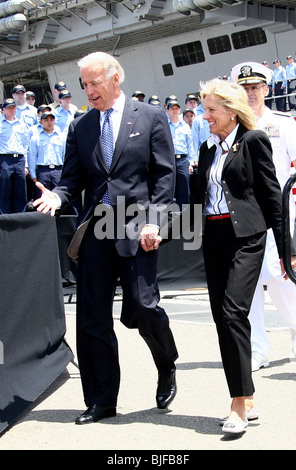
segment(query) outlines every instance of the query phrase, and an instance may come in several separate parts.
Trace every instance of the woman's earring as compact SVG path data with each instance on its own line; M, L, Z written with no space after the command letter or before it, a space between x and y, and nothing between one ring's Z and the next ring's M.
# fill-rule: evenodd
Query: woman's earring
M234 119L234 117L231 117L232 122Z

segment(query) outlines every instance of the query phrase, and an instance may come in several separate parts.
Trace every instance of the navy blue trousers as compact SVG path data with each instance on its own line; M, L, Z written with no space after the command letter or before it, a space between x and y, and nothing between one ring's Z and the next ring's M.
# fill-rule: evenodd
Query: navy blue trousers
M78 261L77 292L77 353L85 402L88 407L94 403L105 406L116 406L120 380L120 370L117 338L114 330L112 313L114 296L118 279L120 279L123 297L121 316L121 322L129 328L137 328L139 333L148 345L158 372L163 375L169 375L171 370L175 369L174 362L178 355L166 312L158 304L160 297L156 280L158 252L154 250L146 253L139 247L137 256L123 257L118 254L113 240L108 239L98 240L94 234L95 216L88 226L81 245ZM133 356L136 352L131 344L130 367L133 367ZM143 368L147 367L143 361Z
M26 177L25 174L25 156L20 156L16 157L10 156L0 156L0 213L5 214L23 212L25 209L27 201Z

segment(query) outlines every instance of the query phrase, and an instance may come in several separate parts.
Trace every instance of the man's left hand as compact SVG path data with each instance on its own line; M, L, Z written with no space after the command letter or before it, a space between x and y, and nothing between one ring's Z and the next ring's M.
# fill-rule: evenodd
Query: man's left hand
M140 240L141 246L143 250L148 252L149 251L158 249L159 245L162 240L162 238L159 234L159 230L157 227L153 226L145 225L140 233Z

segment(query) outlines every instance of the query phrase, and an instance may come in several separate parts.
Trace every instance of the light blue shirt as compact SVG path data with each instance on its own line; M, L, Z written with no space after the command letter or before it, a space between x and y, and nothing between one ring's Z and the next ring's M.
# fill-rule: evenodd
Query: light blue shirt
M51 134L47 134L41 127L38 132L34 132L31 138L29 148L28 158L28 162L29 172L32 179L36 177L36 167L39 165L45 165L43 166L52 165L63 165L65 153L65 140L59 129L55 129Z
M202 115L206 112L205 111L201 103L195 108L194 112L195 111L196 116L201 115Z
M286 68L286 78L289 79L296 78L296 63L294 62L292 63L287 65Z
M29 137L30 139L35 132L39 133L37 132L41 131L39 130L44 128L42 126L39 120L38 123L34 125L29 127L28 130Z
M206 141L211 134L210 131L208 121L204 119L202 114L200 114L194 119L191 130L193 139L193 142L194 148L198 155L199 149L200 147L203 142Z
M27 158L28 145L29 145L27 125L16 118L12 121L7 121L3 114L0 124L0 154L11 154L15 153L22 154Z
M274 70L273 73L273 82L283 82L282 84L286 90L287 83L286 82L286 70L281 66L280 66ZM274 88L274 83L273 86Z
M16 117L21 120L22 119L26 124L28 126L36 125L38 123L37 110L35 107L26 103L25 105L21 107L17 106Z
M70 122L74 120L74 116L75 112L74 110L70 108L70 109L66 111L62 106L60 106L54 110L55 118L55 124L60 128L61 132L63 132L67 133Z
M175 154L186 154L192 166L197 159L197 154L194 149L193 144L193 140L191 132L190 126L182 120L176 124L172 123L170 119L168 120L174 144Z
M28 128L28 130L29 140L36 132L38 136L38 134L39 132L43 130L43 129L42 125L40 121L37 122L39 123ZM55 126L54 125L54 130L58 132L60 132L60 131L59 127Z

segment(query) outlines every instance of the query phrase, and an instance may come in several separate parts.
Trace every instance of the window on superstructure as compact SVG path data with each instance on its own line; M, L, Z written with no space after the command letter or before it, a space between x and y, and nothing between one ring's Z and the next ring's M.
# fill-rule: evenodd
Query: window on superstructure
M246 30L231 34L234 49L238 49L245 48L258 45L263 44L267 42L266 34L262 28L254 28L252 29Z
M191 42L172 47L173 55L176 67L180 67L198 63L206 61L203 52L202 45L200 41Z
M174 72L173 71L172 65L169 63L167 64L163 64L162 67L164 75L165 76L169 76L173 75Z
M224 35L217 37L208 39L207 41L209 52L211 55L218 54L225 52L231 51L231 46L230 39L228 35Z

